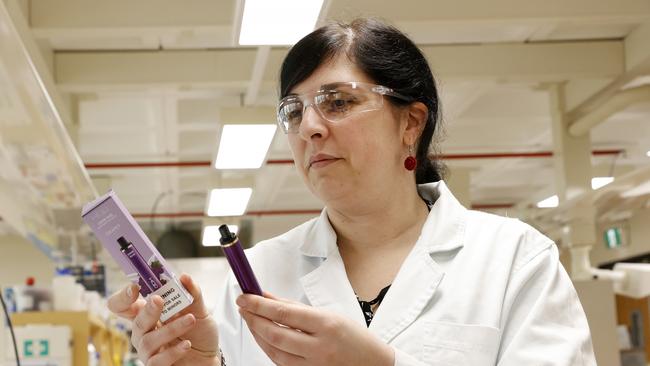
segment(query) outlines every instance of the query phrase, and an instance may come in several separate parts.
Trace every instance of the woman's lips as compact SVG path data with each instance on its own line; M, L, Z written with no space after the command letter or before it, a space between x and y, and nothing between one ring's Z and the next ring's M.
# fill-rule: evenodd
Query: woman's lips
M318 169L329 165L339 160L340 159L334 158L332 159L327 159L315 161L312 164L311 162L310 168Z
M309 168L321 168L331 164L335 162L340 159L336 157L325 154L317 154L310 157L309 162Z

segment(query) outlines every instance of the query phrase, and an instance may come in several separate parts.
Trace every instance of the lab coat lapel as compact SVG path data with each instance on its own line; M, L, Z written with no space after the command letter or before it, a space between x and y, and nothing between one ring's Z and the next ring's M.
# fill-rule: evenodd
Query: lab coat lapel
M444 276L444 272L439 267L431 258L428 253L422 251L418 248L414 248L402 267L374 316L369 328L371 332L387 343L407 327L415 320L432 298L440 282Z
M369 329L387 344L414 321L431 302L434 307L436 290L444 276L444 271L432 258L433 253L452 250L463 246L463 239L465 227L465 217L466 209L456 200L443 182L419 185L419 192L422 197L435 203L425 222L420 236L411 252L402 265L398 273L375 315Z
M365 326L365 319L349 281L345 267L336 243L336 234L331 225L324 209L318 221L313 227L300 249L305 256L312 257L308 260L316 261L319 265L300 279L304 291L312 306L331 310L355 321Z

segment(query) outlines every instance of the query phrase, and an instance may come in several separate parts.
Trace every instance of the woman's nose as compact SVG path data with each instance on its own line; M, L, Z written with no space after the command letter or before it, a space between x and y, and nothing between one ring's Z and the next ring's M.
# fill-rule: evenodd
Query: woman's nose
M313 138L318 137L322 138L328 135L328 129L327 122L318 112L315 105L311 104L306 107L305 108L299 128L299 133L301 137L305 140L309 140Z

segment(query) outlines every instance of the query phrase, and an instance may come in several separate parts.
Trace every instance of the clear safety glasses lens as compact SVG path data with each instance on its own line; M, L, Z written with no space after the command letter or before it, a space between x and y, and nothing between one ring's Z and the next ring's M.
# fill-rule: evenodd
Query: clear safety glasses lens
M320 116L330 122L338 122L352 115L359 113L380 109L383 104L382 94L374 91L368 86L356 83L339 85L334 90L324 90L313 93L300 96L288 96L281 101L278 110L278 122L285 133L297 133L304 113L307 107L312 106Z

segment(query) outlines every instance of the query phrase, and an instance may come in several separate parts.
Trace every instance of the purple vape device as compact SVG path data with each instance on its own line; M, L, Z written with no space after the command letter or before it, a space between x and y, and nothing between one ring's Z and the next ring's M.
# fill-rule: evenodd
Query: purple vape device
M221 236L220 243L222 248L241 288L244 293L253 294L262 296L262 291L249 263L242 248L238 237L230 231L227 225L222 225L218 228Z
M124 237L119 237L117 240L121 248L121 252L127 257L144 282L152 293L162 287L162 284L158 278L153 272L147 262L137 250L132 243L127 241Z

